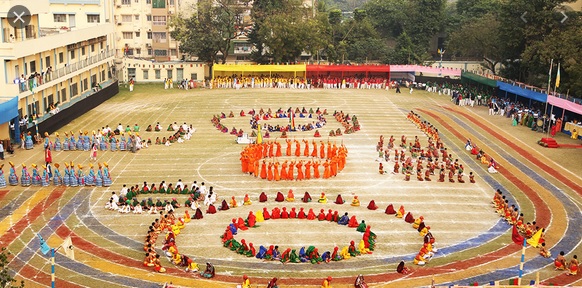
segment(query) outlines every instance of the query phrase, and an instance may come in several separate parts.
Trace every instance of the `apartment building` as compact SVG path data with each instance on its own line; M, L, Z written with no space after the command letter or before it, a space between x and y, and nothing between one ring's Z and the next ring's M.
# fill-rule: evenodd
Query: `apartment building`
M115 32L112 17L113 6L106 0L32 0L22 1L0 1L0 23L2 30L0 45L0 59L4 69L0 69L0 140L19 136L10 130L10 121L16 121L28 115L29 122L23 129L36 129L36 126L78 102L92 96L112 83L110 66L112 67L115 54L115 43L111 39ZM10 24L16 20L8 13L14 6L23 4L30 10L30 22L26 25L20 23L14 27Z
M181 56L179 49L179 43L170 37L170 31L168 27L172 17L176 15L181 11L191 10L194 0L114 0L115 9L114 22L117 34L116 39L117 53L116 57L120 59L126 56L129 58L150 59L159 62L180 60Z

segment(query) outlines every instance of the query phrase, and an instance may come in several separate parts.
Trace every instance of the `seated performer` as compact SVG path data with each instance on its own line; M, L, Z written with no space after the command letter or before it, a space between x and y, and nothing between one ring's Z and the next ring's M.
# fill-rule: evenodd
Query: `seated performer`
M303 198L302 199L303 202L306 203L307 203L312 201L312 199L309 193L306 191Z
M577 259L577 255L574 255L572 259L570 261L568 265L568 271L567 275L577 275L577 274L579 263Z
M424 219L423 215L422 217L421 215L420 217L416 219L412 225L412 226L414 229L418 229L420 225L420 223L422 223Z
M353 199L351 203L351 206L356 206L354 207L360 206L360 202L357 195L354 195Z
M277 195L275 201L277 202L281 202L285 201L285 197L283 195L279 190L277 193Z
M347 212L345 212L345 214L338 220L338 224L341 225L347 225L349 222L349 217Z
M213 278L215 275L215 269L213 265L211 263L207 262L207 266L205 271L201 273L201 277L202 276L206 278Z
M566 268L566 260L564 256L564 251L560 251L559 255L558 256L555 260L554 262L555 268L555 270L565 270Z
M401 261L397 267L397 269L396 269L398 273L403 274L405 275L410 273L410 269L407 267L405 265L404 261Z
M411 224L415 222L414 216L413 216L411 212L408 212L405 217L405 222L409 223Z
M261 192L259 199L259 202L266 202L267 200L267 194L266 196L265 192Z
M334 203L336 204L340 204L340 205L345 203L345 202L342 197L341 194L338 194Z
M318 199L318 203L326 204L327 202L327 197L326 197L324 192L322 192L320 198Z
M546 258L550 258L551 257L551 253L546 249L545 244L546 243L542 243L539 250L539 254L544 257Z
M393 204L389 204L386 209L385 212L385 213L389 215L393 215L397 213L396 212L393 206Z
M249 197L248 194L245 194L243 205L251 205L252 203L252 202Z
M399 218L403 218L405 213L405 210L402 204L396 214L396 217Z
M293 191L291 188L288 192L288 194L286 200L287 201L289 202L293 202L295 200L294 197Z
M372 199L367 207L370 210L376 210L378 207L375 203L374 199L373 201Z

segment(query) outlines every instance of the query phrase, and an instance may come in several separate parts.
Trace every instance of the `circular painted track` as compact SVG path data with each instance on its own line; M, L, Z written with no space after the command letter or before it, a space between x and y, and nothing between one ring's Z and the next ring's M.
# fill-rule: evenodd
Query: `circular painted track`
M274 276L282 287L318 287L325 276L332 275L334 287L352 287L356 275L363 274L372 287L413 287L430 285L432 281L440 285L503 282L518 276L521 247L511 241L511 228L497 216L489 202L498 187L525 215L526 221L536 221L538 226L546 228L546 241L553 255L565 250L567 257L580 252L582 179L573 173L582 169L582 149L545 149L535 143L543 135L522 127L512 127L506 117L487 115L486 107L460 107L452 105L448 97L419 91L405 95L383 90L301 90L265 89L168 91L153 85L138 85L132 94L125 91L64 127L61 131L95 130L106 125L139 123L142 128L160 121L163 127L174 122L192 124L196 129L192 139L169 147L154 145L135 154L127 152L99 152L98 162L108 162L115 182L110 188L19 187L0 188L0 244L12 253L10 267L18 279L24 279L27 287L46 287L51 282L48 258L40 253L37 233L41 234L51 247L57 247L70 235L75 247L75 260L69 259L60 250L56 254L56 287L155 287L168 282L185 287L233 287L247 273L255 284L265 285ZM346 166L336 177L306 181L267 181L241 173L239 156L243 146L234 144L234 136L218 131L209 120L214 115L233 111L236 117L224 119L226 127L248 127L248 117L239 117L238 111L263 108L275 109L320 107L331 113L335 110L356 115L362 128L357 133L329 138L326 131L342 127L330 114L321 138L313 138L313 131L289 133L290 139L308 139L346 145L349 152ZM263 207L312 208L317 213L322 209L349 213L366 222L378 236L373 254L327 264L283 264L244 257L223 248L219 237L231 220L263 209ZM161 259L168 273L159 274L142 265L144 235L155 216L119 214L103 208L111 193L119 191L122 185L168 182L175 183L179 178L189 185L195 180L214 187L220 200L235 197L241 204L243 195L249 194L254 204L223 211L187 223L177 239L180 252L193 258L201 265L210 260L217 268L217 276L209 281L175 267L166 259ZM477 184L446 183L407 181L402 174L379 175L375 146L380 136L395 136L397 145L402 134L413 140L416 135L425 146L428 138L405 117L411 109L439 129L441 138L451 154L476 175ZM315 223L308 225L302 220L269 220L263 226L245 231L237 239L247 238L261 244L297 248L312 245L325 248L348 245L350 239L359 241L359 233ZM425 267L415 267L411 262L421 246L422 237L403 220L384 213L387 204L402 205L416 217L423 215L437 241L439 251ZM581 285L580 276L568 276L553 270L552 260L538 256L537 249L527 248L525 258L524 283L539 277L544 284ZM468 137L501 165L498 174L491 174L462 147ZM4 174L8 174L8 162L32 164L43 162L43 150L38 146L31 150L19 150L5 160ZM73 161L88 166L89 152L53 152L54 163ZM300 203L299 198L308 190L315 201L322 191L328 196L328 204ZM296 202L274 202L275 195L280 190L285 196L290 188L295 191ZM413 272L405 277L395 272L396 263L406 260ZM183 203L187 196L150 194L137 197L168 199L175 197ZM142 138L168 137L170 132L142 132ZM359 195L361 207L349 206L353 195ZM332 203L339 193L348 203L341 205ZM270 197L267 202L259 203L258 196L263 191ZM379 207L378 211L365 209L372 199ZM285 142L274 131L268 140ZM384 162L385 170L392 171L394 161ZM575 141L559 134L558 143ZM177 212L180 216L186 210L180 207Z

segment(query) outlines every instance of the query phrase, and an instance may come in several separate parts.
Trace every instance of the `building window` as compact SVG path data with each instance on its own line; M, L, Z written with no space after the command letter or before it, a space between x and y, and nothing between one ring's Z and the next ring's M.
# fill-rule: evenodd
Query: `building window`
M139 38L141 34L139 33L141 32L135 32L135 37L138 38Z
M197 80L198 79L197 74L198 73L191 73L191 75L190 79L193 80Z
M149 22L153 21L152 20L152 15L146 15L146 20Z
M166 6L166 0L153 0L152 4L152 8L165 8Z
M169 79L173 78L173 70L168 69L167 72L167 78L171 78Z
M152 39L152 32L147 32L147 39Z
M122 15L122 22L132 22L132 15Z
M136 21L139 21L140 16L141 15L138 14L134 15Z
M36 61L30 61L29 65L30 67L30 73L35 73L36 71Z
M59 54L59 63L63 63L64 61L64 54L65 53L61 52Z
M123 39L133 39L133 32L122 32L123 36Z
M147 55L150 56L152 55L152 50L153 49L149 48L147 50Z
M97 82L97 75L95 74L91 76L91 85L94 86Z
M153 16L153 25L160 26L166 26L166 16Z
M175 49L171 49L170 51L170 55L173 56L177 56L177 50Z
M77 95L78 93L78 87L77 83L75 83L70 85L70 93L71 97L73 97Z
M51 67L50 56L46 56L45 59L45 66L48 68L50 65Z
M152 4L151 0L146 0L146 4Z
M169 0L169 5L175 5L175 0Z
M131 5L131 0L121 0L122 5Z
M153 32L153 41L156 43L166 43L167 41L167 36L166 32Z
M141 55L141 49L140 48L136 48L135 51L136 55Z
M134 55L134 49L132 48L127 48L126 46L125 55L131 56Z
M66 88L62 88L60 94L61 99L61 103L62 103L66 102L67 98Z
M75 59L75 50L71 50L70 53L71 56L70 57L71 59Z
M81 55L84 56L85 54L85 46L81 47Z
M86 78L84 79L83 80L83 84L82 91L86 91L89 87L88 86L88 79Z
M91 44L91 52L95 52L95 45L93 44Z
M136 77L136 68L128 68L128 79L131 79Z
M149 71L147 70L143 70L143 79L145 80L149 79Z
M154 50L154 56L159 57L167 56L167 50L156 50L158 49Z
M161 70L155 70L155 79L161 79Z
M87 22L90 23L100 23L100 15L87 15Z
M61 23L66 22L66 14L53 14L54 20L54 22L58 22Z

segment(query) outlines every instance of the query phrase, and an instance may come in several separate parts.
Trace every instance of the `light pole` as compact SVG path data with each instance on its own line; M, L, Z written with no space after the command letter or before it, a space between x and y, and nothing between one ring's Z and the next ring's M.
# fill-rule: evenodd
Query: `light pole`
M442 64L443 56L445 52L445 50L443 49L438 49L438 52L440 56L439 71L439 76L442 76Z

